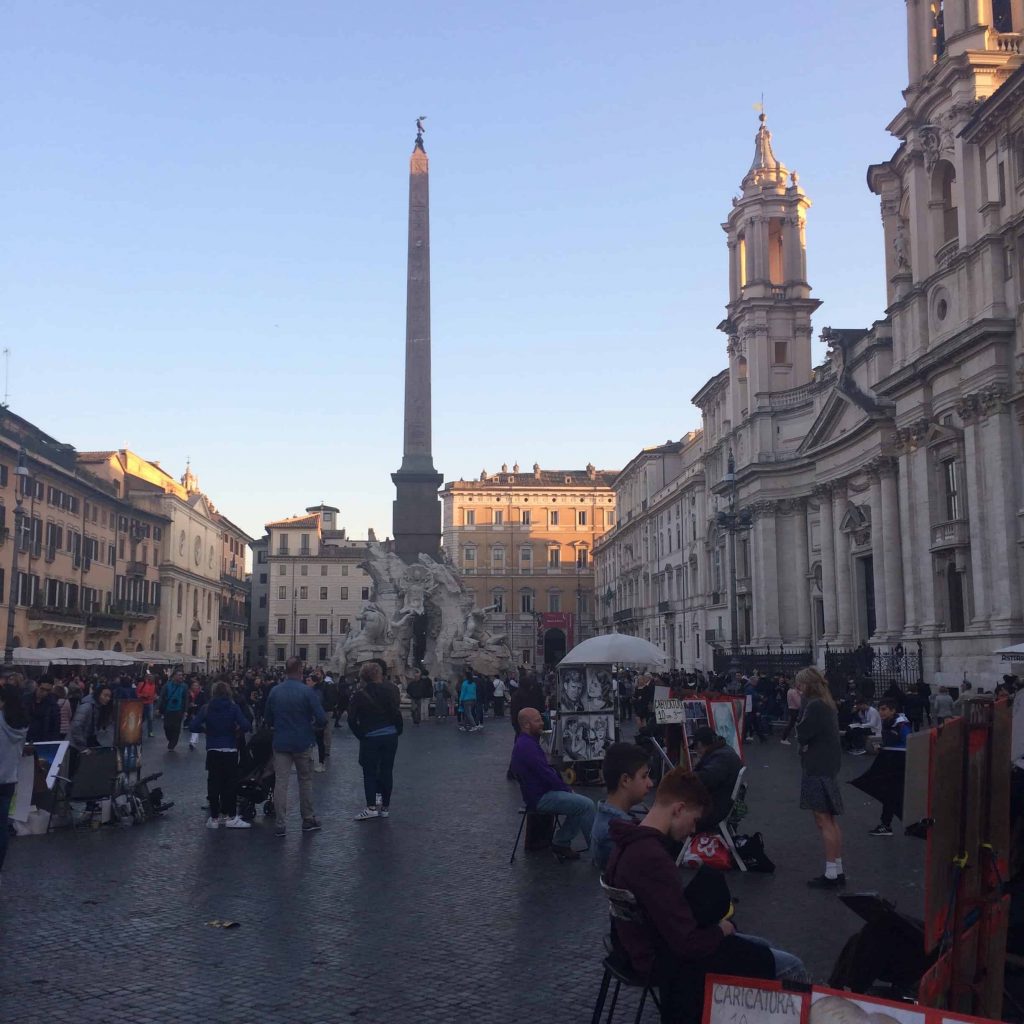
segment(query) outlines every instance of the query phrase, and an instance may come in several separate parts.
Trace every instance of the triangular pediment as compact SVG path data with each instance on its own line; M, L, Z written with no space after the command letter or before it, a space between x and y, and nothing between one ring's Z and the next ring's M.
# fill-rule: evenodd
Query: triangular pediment
M797 451L800 455L833 442L846 435L852 435L871 421L871 418L837 391L833 391L826 400L822 408Z
M849 502L840 523L840 531L845 532L851 532L855 533L871 526L870 505L859 505Z
M207 519L213 519L213 510L206 496L201 492L197 492L189 496L188 503L199 513Z

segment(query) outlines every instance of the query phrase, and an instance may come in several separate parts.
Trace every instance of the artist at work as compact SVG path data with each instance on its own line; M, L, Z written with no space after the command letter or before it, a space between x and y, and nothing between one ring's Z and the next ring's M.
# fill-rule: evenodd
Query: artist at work
M775 948L762 938L740 933L729 919L700 924L684 892L676 865L665 844L666 837L680 843L693 833L697 821L711 810L711 796L695 775L677 767L661 780L650 812L637 824L619 820L611 821L610 832L614 846L603 878L607 885L632 892L644 916L642 923L613 920L613 941L640 977L650 976L660 991L663 1022L698 1020L706 973L717 973L754 978L808 980L804 965L796 956Z

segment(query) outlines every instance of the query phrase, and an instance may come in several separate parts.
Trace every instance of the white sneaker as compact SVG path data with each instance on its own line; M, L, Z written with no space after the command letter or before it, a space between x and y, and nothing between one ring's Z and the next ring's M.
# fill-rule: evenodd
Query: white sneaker
M782 746L783 745L789 746L791 745L791 741L784 739L783 738L780 742Z
M225 821L224 827L232 829L248 829L252 827L251 824L240 817L236 815L236 816Z
M381 816L376 808L367 807L356 815L353 820L359 821L369 820Z
M383 818L388 818L390 814L389 808L379 808L379 816Z
M209 817L206 822L206 827L210 829L216 829L220 827L221 823L219 818Z
M323 773L327 771L326 765L320 762L313 770L317 773Z

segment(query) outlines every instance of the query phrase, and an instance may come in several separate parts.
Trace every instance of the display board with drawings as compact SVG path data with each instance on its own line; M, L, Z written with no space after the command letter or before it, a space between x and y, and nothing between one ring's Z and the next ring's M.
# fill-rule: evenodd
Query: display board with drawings
M800 991L787 989L779 982L711 975L706 978L704 1008L701 1024L980 1024L985 1018L974 1017L816 986Z
M616 689L610 666L568 666L559 669L557 693L558 723L557 733L552 746L568 761L602 761L608 748L615 740L615 711Z

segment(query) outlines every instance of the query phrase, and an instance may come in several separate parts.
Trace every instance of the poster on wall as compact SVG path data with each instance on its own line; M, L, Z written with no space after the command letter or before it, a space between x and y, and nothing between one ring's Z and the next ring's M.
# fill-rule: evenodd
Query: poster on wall
M735 751L738 756L742 757L742 750L741 739L736 720L735 711L731 699L709 701L712 720L712 729Z
M561 749L566 758L573 761L602 761L608 748L614 742L615 730L614 713L606 714L569 714L560 718L561 738Z

